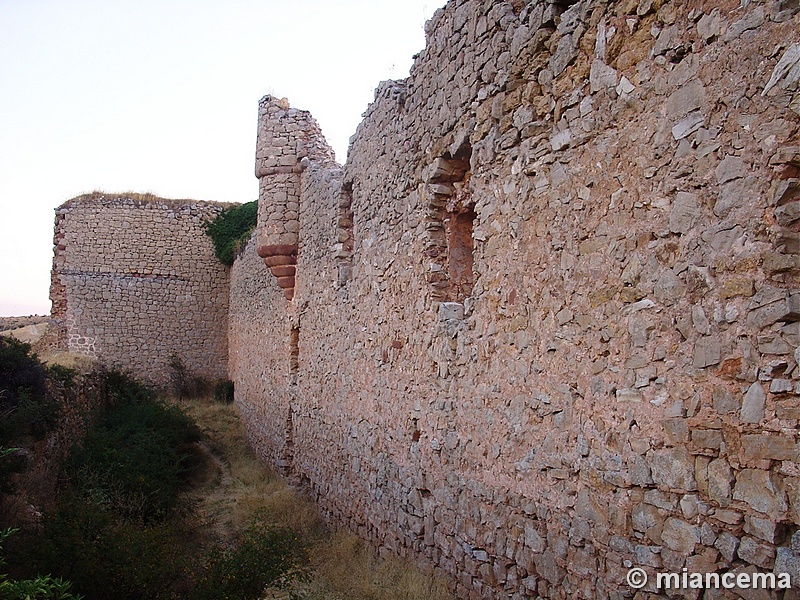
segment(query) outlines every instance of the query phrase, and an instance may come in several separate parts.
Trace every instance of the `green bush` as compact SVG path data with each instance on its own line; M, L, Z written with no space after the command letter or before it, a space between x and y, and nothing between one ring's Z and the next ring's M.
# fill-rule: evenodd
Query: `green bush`
M32 352L30 345L9 337L0 337L0 448L21 447L29 447L32 439L40 439L57 426L60 409L57 401L47 390L47 371ZM0 462L0 492L13 493L12 473L21 473L27 468L29 461L29 454L22 452L14 452L9 456L3 453Z
M179 509L179 494L186 486L187 477L193 462L192 444L201 439L200 431L192 421L175 406L169 406L149 398L147 391L130 392L125 396L117 395L117 404L109 408L96 426L87 436L82 447L69 458L66 471L73 485L100 505L111 510L125 520L147 523L162 521Z
M171 600L177 597L200 600L259 599L267 586L281 586L299 573L307 560L292 532L254 524L231 545L222 546L195 513L189 485L202 480L193 476L202 459L195 442L202 438L198 426L177 407L163 403L152 391L123 372L110 370L101 375L102 389L107 396L104 408L91 420L91 428L80 446L73 450L63 469L60 492L52 505L44 508L41 523L9 541L7 576L0 574L0 600L28 597L14 593L29 593L29 597L72 599L63 580L37 576L41 572L69 580L86 600ZM0 466L22 453L0 446ZM224 397L231 390L224 382L220 388ZM62 382L71 381L71 374L64 372Z
M58 415L58 403L48 394L46 384L47 373L45 368L31 351L31 346L11 337L0 337L0 446L10 446L27 436L39 439L56 426Z
M17 580L10 578L8 574L0 571L0 597L4 600L43 600L47 599L60 600L81 600L80 596L73 595L68 591L72 584L59 578L38 575L35 579ZM18 531L17 529L8 529L0 532L0 569L5 570L6 562L2 554L3 545L9 537Z
M142 599L155 600L177 597L176 591L196 557L192 554L196 548L188 524L180 519L146 526L121 520L101 506L73 490L63 495L53 510L46 514L40 536L28 545L28 554L25 558L26 565L42 572L52 572L69 578L87 600L104 600L113 599L136 600Z
M210 560L197 584L193 598L197 600L256 600L261 598L266 588L278 584L287 579L305 564L306 560L295 534L290 530L269 528L257 521L248 528L234 546L224 549L216 548L210 552Z
M47 367L47 373L50 378L64 386L67 389L71 388L74 384L74 380L78 373L75 369L68 368L58 364L54 364Z
M152 388L135 379L129 374L123 371L116 369L105 370L102 377L105 387L105 393L108 404L112 406L126 404L142 403L153 401L157 396L156 391Z
M228 208L219 213L214 219L207 221L204 225L206 233L210 236L213 242L217 258L224 264L230 266L247 242L257 223L257 200Z
M209 382L201 377L195 376L188 370L179 356L174 352L169 359L171 391L178 399L189 398L197 398L206 395L209 391L211 386Z
M14 555L12 564L17 574L26 576L38 572L50 572L69 579L88 600L183 598L178 588L191 580L191 565L200 564L195 533L198 525L190 517L194 506L183 493L188 488L190 475L199 464L194 444L202 436L194 422L176 407L161 402L151 390L120 371L108 371L102 376L107 400L105 410L96 417L81 446L75 448L64 466L63 486L54 505L44 512L41 528L27 533Z

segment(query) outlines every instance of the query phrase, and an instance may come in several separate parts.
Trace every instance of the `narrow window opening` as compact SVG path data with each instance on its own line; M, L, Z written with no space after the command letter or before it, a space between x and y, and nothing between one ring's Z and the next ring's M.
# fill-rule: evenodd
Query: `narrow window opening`
M292 327L290 335L290 344L289 367L289 376L290 384L295 385L297 384L297 379L299 371L299 336L300 332L299 327Z
M472 206L460 212L451 212L445 224L448 247L448 274L450 282L449 299L458 302L463 302L472 292L474 281L473 266L474 262L473 245L473 225L476 215Z
M427 181L430 185L426 227L428 238L426 242L426 255L430 258L427 279L431 286L434 299L446 302L462 302L471 295L474 284L474 245L473 241L474 223L477 216L470 186L470 159L472 150L469 144L463 144L454 155L446 154L431 165Z
M288 476L292 474L294 463L294 411L290 403L285 426L285 441L282 454L280 467L284 475Z
M338 270L337 279L337 286L343 287L351 277L352 271L354 243L354 231L352 203L353 199L353 182L344 182L339 193L337 212L336 242L334 246L334 257L336 261Z

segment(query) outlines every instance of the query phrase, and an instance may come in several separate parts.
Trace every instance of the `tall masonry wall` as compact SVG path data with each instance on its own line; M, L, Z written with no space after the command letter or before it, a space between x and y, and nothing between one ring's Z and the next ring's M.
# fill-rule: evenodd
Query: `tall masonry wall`
M800 423L800 232L800 96L800 6L788 0L514 2L452 0L426 25L427 41L407 80L383 82L352 141L346 167L331 165L277 135L291 109L270 96L261 101L259 135L274 142L259 158L283 156L293 172L258 175L286 179L279 190L262 180L260 228L266 237L288 233L290 276L276 273L255 237L231 273L230 370L251 440L260 454L309 486L330 516L386 549L423 559L452 576L459 598L621 598L635 595L625 579L629 566L643 567L651 576L645 592L655 592L654 572L790 572L800 582L798 427ZM291 277L292 293L286 295L280 277ZM267 225L267 213L285 221ZM724 589L712 597L735 597Z
M137 195L112 196L96 193L69 200L56 210L55 251L51 285L52 317L59 326L59 342L65 349L97 358L108 364L121 366L136 376L160 385L169 383L174 358L178 359L189 374L213 380L227 378L227 323L229 280L227 269L216 259L211 241L204 232L202 223L222 211L224 204L186 200L176 201Z

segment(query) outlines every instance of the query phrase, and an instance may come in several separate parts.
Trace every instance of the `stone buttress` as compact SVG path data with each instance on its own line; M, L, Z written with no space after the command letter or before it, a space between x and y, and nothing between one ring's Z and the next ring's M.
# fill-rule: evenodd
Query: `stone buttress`
M300 203L301 173L314 161L333 161L333 153L324 138L318 125L309 112L291 108L287 100L266 96L259 102L259 109L255 175L259 179L258 240L258 254L276 277L278 286L283 289L285 298L291 300L294 295L300 223L299 219Z

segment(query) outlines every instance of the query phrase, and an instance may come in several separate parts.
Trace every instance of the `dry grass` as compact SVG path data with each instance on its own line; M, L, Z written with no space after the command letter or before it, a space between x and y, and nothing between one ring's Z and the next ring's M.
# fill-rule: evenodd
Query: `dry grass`
M230 539L257 518L263 522L295 530L309 551L311 566L308 576L294 581L288 589L270 590L265 599L351 600L451 600L443 582L433 576L424 574L411 562L397 558L379 559L372 549L347 532L330 533L326 528L315 506L262 464L251 450L235 407L205 399L176 401L198 424L207 437L211 452L218 466L216 475L210 478L198 499L200 516L215 527L217 536Z
M4 336L13 337L23 342L30 344L35 344L46 334L48 327L48 323L40 323L38 324L33 324L10 330L0 331L0 336Z
M321 519L312 504L302 500L298 494L259 461L252 451L235 407L206 399L190 399L177 402L190 417L198 424L205 435L218 467L218 474L210 486L202 491L201 511L209 513L221 526L224 534L230 535L247 527L256 517L277 527L290 528L309 535L323 527Z
M107 192L99 190L94 191L77 196L64 202L59 208L67 208L87 202L112 202L120 200L131 200L140 206L150 204L158 204L173 208L178 208L188 204L192 204L200 202L204 204L218 206L224 208L232 206L232 203L222 202L210 200L186 199L178 199L164 198L149 192L142 193L129 191L125 192Z
M38 324L48 323L50 319L49 315L27 315L29 316L0 317L0 332L4 332Z
M94 369L97 365L96 361L90 357L81 354L69 352L44 350L38 353L38 358L47 365L58 365L66 368L73 369L81 373L88 373Z
M348 532L340 531L312 549L312 576L308 581L296 583L292 590L294 597L311 600L452 600L443 581L431 575L423 574L413 562L398 558L384 559L378 558L372 549ZM276 600L283 597L277 594L266 597Z

